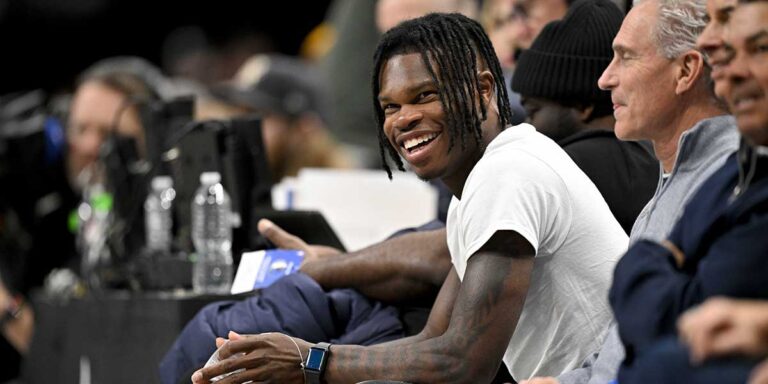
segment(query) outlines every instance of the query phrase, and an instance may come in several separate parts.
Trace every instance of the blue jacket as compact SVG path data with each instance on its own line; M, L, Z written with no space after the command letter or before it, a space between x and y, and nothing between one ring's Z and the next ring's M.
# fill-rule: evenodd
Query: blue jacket
M225 337L230 330L244 334L252 334L275 331L298 337L313 343L325 341L337 344L371 345L404 337L403 328L395 308L371 301L354 290L349 289L325 291L313 280L303 273L297 273L279 280L269 287L262 290L260 294L241 301L227 301L210 304L201 310L186 326L160 364L160 377L163 384L188 383L193 372L203 366L215 349L215 337Z
M619 383L625 375L630 375L634 360L665 336L675 335L675 322L683 312L710 297L718 295L735 297L768 299L768 238L768 158L754 154L750 148L745 148L728 158L725 165L708 179L689 202L684 212L667 239L684 253L684 262L681 268L676 267L672 254L666 247L649 240L642 240L633 245L617 265L610 297L619 328L619 333L626 350L626 356L619 375Z

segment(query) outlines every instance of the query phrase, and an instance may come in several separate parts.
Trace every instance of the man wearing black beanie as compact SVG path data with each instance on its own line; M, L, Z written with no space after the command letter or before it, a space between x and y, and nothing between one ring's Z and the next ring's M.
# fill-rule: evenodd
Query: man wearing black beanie
M655 191L659 170L658 163L649 149L637 142L626 142L618 140L613 132L614 120L610 93L599 89L596 82L613 56L611 44L624 18L622 12L610 0L579 0L572 5L564 19L549 23L532 44L520 57L512 85L513 91L521 93L529 121L541 132L557 142L596 185L624 230L629 233L637 216Z

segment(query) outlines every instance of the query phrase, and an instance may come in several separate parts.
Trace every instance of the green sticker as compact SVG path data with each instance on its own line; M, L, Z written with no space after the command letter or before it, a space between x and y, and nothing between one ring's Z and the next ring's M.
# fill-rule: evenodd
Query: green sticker
M76 209L71 211L68 217L67 225L68 229L71 233L75 234L79 231L80 225L80 217L79 219L78 211Z
M102 193L95 195L92 199L92 205L95 211L104 212L108 212L112 209L113 203L113 198L111 194L104 192L106 193Z

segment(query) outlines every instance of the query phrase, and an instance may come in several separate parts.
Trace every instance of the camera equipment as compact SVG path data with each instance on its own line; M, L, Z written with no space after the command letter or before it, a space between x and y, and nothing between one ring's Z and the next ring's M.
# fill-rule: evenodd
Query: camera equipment
M25 290L31 286L41 284L44 276L51 268L59 266L75 254L73 239L66 226L66 216L77 201L68 187L63 168L63 154L65 149L64 130L59 120L50 113L49 100L44 91L36 90L0 96L0 187L0 233L0 273L6 274L6 284L16 289ZM45 236L46 241L34 241L40 236Z
M145 155L143 159L139 154L136 141L132 138L118 134L116 129L112 129L101 150L101 161L104 167L107 190L113 203L111 207L112 217L109 223L107 244L108 260L107 273L101 277L105 287L117 287L133 284L146 288L163 288L184 285L189 278L184 272L185 263L183 259L169 255L154 255L150 258L140 257L144 252L145 238L143 205L148 192L148 183L155 175L169 174L168 165L163 159L163 154L169 149L168 138L181 131L190 124L193 116L194 99L190 97L183 97L169 101L153 100L129 100L124 104L115 117L115 124L129 107L134 106L138 109L145 135ZM178 274L161 275L149 273L155 271L171 271ZM169 263L175 266L171 268L166 268Z
M191 281L191 266L187 258L178 256L193 251L191 236L191 202L199 183L199 176L202 172L217 171L222 175L223 185L232 198L232 210L237 218L233 232L233 253L236 264L242 251L253 248L252 240L257 232L251 209L271 207L271 179L262 140L260 119L253 117L228 120L192 121L193 98L186 97L168 101L151 101L138 104L146 139L146 156L141 160L133 139L121 136L114 130L103 147L102 160L106 173L107 189L112 195L114 217L109 232L109 252L117 270L133 277L138 286L145 288L167 288L177 286L189 286ZM174 255L146 254L144 248L144 201L147 195L149 181L156 175L169 175L173 177L176 196L173 204L174 218Z
M180 139L178 144L173 150L172 173L175 179L177 207L180 224L178 235L182 249L192 250L190 209L192 198L199 184L199 176L202 172L217 171L222 174L223 186L231 196L233 213L239 217L239 224L233 231L233 252L236 264L239 260L239 254L244 250L253 248L252 240L257 232L252 213L253 208L271 207L271 179L262 140L261 127L261 120L255 117L248 117L224 121L213 120L193 123Z

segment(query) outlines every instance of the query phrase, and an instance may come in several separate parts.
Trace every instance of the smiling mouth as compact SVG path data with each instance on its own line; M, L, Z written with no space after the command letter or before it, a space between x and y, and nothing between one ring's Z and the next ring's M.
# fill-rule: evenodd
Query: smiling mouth
M400 146L409 154L417 152L430 143L440 134L438 133L429 133L424 135L410 139L404 141Z
M738 110L746 109L752 106L759 98L757 95L749 95L751 96L741 97L736 100L735 99L734 106L737 111Z
M730 101L732 112L733 114L747 112L757 105L765 96L765 92L754 82L748 82L733 88L730 93Z

